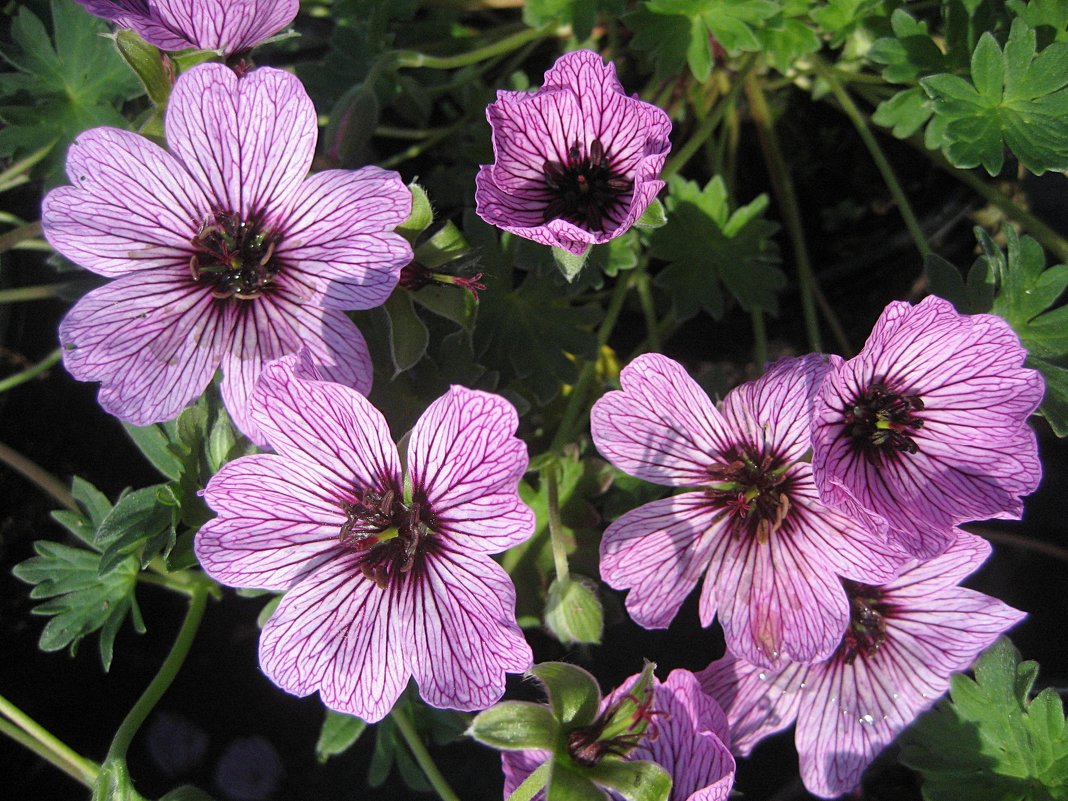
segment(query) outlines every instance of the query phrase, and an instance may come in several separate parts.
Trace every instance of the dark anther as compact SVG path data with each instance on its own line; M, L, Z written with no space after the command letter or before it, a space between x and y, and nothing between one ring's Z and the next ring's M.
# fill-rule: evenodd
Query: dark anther
M844 415L848 434L855 446L866 454L871 461L878 464L884 456L897 452L916 454L920 448L910 434L922 429L924 421L914 413L924 410L923 400L918 396L895 393L882 383L873 383L866 388Z
M763 545L782 525L790 512L789 483L785 464L775 457L738 451L728 454L729 462L708 465L707 471L711 480L706 493L717 505L733 517L735 537L750 535Z
M191 242L195 251L190 260L190 270L195 281L212 284L211 294L218 299L252 300L263 293L273 282L280 268L274 257L279 238L277 234L263 230L257 219L245 220L232 213L220 212L215 214L214 220L204 222Z
M542 166L546 185L555 194L543 212L543 222L561 218L585 227L592 231L603 231L605 217L609 215L615 206L625 202L624 196L633 190L632 180L613 173L611 163L600 140L595 138L589 146L588 154L584 157L579 143L575 142L569 147L566 164L547 159Z
M382 492L364 490L353 500L343 505L347 518L340 530L339 539L343 546L363 554L360 564L361 572L381 588L387 587L392 580L413 570L433 533L433 519L423 503L415 501L406 504L396 489L388 489Z
M842 580L850 601L851 619L840 647L845 664L852 664L858 655L867 658L872 657L887 640L887 630L885 617L891 610L891 606L883 601L879 588L850 581Z

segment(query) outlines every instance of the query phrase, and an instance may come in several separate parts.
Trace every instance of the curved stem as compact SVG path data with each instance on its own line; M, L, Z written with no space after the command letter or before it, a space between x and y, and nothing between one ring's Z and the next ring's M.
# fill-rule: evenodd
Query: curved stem
M75 499L64 484L42 468L21 454L0 442L0 461L22 475L55 500L61 505L73 512L80 513L81 511Z
M472 65L499 55L506 54L532 41L551 36L556 28L555 23L538 28L523 28L523 30L492 43L468 52L451 56L434 56L413 51L399 51L396 55L396 64L401 67L450 70Z
M23 241L37 237L41 235L42 230L40 221L28 223L6 232L0 236L0 252L4 252L11 249Z
M26 174L28 170L47 156L55 145L54 140L33 153L14 163L0 174L0 192L2 192L28 182L29 178Z
M831 91L854 126L873 159L891 194L921 256L926 256L931 250L922 229L894 172L871 130L866 117L859 109L831 70L815 52L811 57L812 63L816 71L827 83Z
M5 392L23 383L29 381L48 370L61 360L62 351L58 348L36 364L26 369L0 380L0 393Z
M0 732L32 751L80 783L91 788L95 782L99 771L99 766L77 753L41 726L0 694L0 713L6 720L0 719Z
M5 303L20 302L57 298L61 290L72 285L68 283L57 283L32 286L11 288L0 291L0 304Z
M123 760L135 735L173 681L187 656L200 624L206 607L207 590L198 585L191 595L189 608L175 642L156 675L120 725L113 739L105 761Z
M547 482L547 492L548 524L551 544L557 578L561 585L569 580L569 567L563 537L559 503L559 463L554 460L544 471L544 476Z
M640 266L636 274L636 286L647 330L647 340L652 351L658 352L662 349L658 330L656 313L651 291L649 275L644 266Z
M746 92L773 188L787 232L792 243L797 270L804 323L810 347L817 352L823 351L815 299L816 280L809 257L800 210L789 167L783 154L759 78L752 73L746 83Z
M967 530L976 535L995 543L1030 551L1052 557L1068 564L1068 548L1020 534L999 531L977 526L967 526Z
M437 766L415 728L405 709L398 705L391 711L390 715L403 737L417 763L434 790L443 801L460 801Z

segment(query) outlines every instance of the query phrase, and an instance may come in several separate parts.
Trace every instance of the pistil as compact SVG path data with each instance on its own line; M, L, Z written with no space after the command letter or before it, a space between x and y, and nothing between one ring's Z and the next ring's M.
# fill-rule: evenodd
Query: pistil
M564 219L579 225L583 225L592 231L603 231L605 219L616 205L633 189L633 181L613 172L611 161L599 139L594 139L589 147L588 154L584 156L579 142L574 142L569 149L566 163L550 160L544 161L543 172L547 187L556 195L544 209L543 220Z

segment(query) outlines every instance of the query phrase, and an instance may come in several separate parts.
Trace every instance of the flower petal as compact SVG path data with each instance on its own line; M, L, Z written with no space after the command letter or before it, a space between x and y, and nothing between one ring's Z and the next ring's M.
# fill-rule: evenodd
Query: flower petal
M359 717L372 724L387 715L411 676L405 630L411 611L407 594L390 588L383 590L362 575L355 555L346 552L332 561L319 566L284 596L260 635L260 668L277 685L293 695L306 696L318 690L324 704L334 710Z
M606 529L600 547L600 571L602 579L615 589L630 589L625 605L633 619L645 628L667 628L707 567L714 544L724 536L718 510L710 506L704 493L691 492L651 502L624 514Z
M412 260L413 254L409 243L393 230L410 215L412 197L397 173L369 166L356 170L327 170L311 176L296 191L293 206L286 219L282 239L276 251L277 258L284 262L286 282L301 301L338 309L365 309L382 305L396 286L401 268Z
M42 225L45 238L62 254L89 270L108 277L118 277L137 270L182 269L187 273L192 250L191 241L211 209L207 197L175 158L148 139L133 133L111 128L94 128L79 135L70 147L67 157L67 172L74 186L62 186L47 193L42 206Z
M183 407L203 392L218 367L230 333L225 318L218 313L215 301L207 290L193 283L190 277L163 272L137 272L92 291L79 300L60 324L59 333L66 368L77 380L102 382L98 400L107 411L138 426L175 418Z
M302 379L293 372L298 357L289 356L266 365L254 392L251 406L254 420L270 444L280 454L304 463L311 461L356 492L361 489L389 490L400 486L400 466L396 448L389 435L388 426L381 413L356 391L335 382Z
M413 617L405 640L412 643L412 671L423 700L431 706L469 711L484 709L499 700L505 690L505 673L519 673L528 669L532 662L531 651L515 621L515 589L509 576L497 563L482 555L472 555L439 541L423 562L422 573L409 579Z
M647 354L636 358L620 374L622 391L609 392L596 402L591 412L592 435L599 452L617 467L632 475L658 484L695 486L710 483L709 465L721 460L733 443L722 416L705 393L677 362L657 354Z
M149 0L152 13L148 19L135 26L144 38L162 49L182 49L190 47L205 50L218 50L228 55L249 49L278 32L292 22L299 9L299 0ZM184 40L185 44L173 47Z
M365 341L355 324L342 312L294 303L285 291L280 291L271 295L265 295L236 307L233 343L223 362L224 377L222 390L224 401L238 427L257 444L264 444L268 439L257 423L257 419L250 406L250 400L264 365L271 361L304 348L324 380L331 380L364 394L370 390L373 370Z
M262 221L267 227L283 225L298 186L308 173L316 142L317 126L313 105L298 78L283 71L262 66L240 78L223 64L202 64L182 74L172 90L165 121L166 137L170 147L201 186L206 188L221 211L239 214L245 221L265 212L271 215Z
M334 476L326 475L316 468L269 454L256 454L227 463L210 480L205 491L205 500L220 516L202 525L196 536L195 549L198 561L207 573L217 580L230 586L284 590L317 566L322 557L339 549L338 536L347 517L336 499L341 496Z
M519 500L517 486L528 465L526 444L515 436L518 420L515 409L505 398L492 394L452 385L448 392L429 406L413 427L408 450L408 468L416 494L423 493L442 531L459 546L471 552L499 552L527 540L533 533L535 525L534 513Z

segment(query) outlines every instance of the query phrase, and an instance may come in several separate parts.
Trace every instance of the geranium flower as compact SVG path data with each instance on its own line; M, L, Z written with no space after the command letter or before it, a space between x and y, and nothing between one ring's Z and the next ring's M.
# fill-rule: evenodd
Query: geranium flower
M648 717L644 731L635 744L623 733L618 749L613 750L612 740L597 743L608 749L605 753L630 761L643 760L654 762L664 768L673 779L671 793L666 801L726 801L734 783L735 761L729 750L729 725L723 710L700 686L694 674L682 669L672 671L664 683L652 677L652 695L645 712ZM508 798L524 779L551 756L547 751L503 751L502 766L505 778L504 798ZM641 675L637 673L604 698L601 704L601 716L609 715L629 694ZM534 798L544 799L544 790Z
M204 497L219 516L198 530L195 553L206 572L225 585L287 591L260 635L260 668L282 689L302 697L318 691L327 707L373 722L383 718L413 675L427 704L474 711L495 703L504 691L504 673L527 670L532 654L515 621L515 589L507 573L488 556L525 541L534 532L534 514L518 499L517 484L528 463L525 444L514 436L518 419L513 406L498 396L454 386L426 410L410 433L405 474L383 416L357 391L318 378L302 352L267 365L252 399L252 414L276 454L251 455L226 464L209 482Z
M291 23L299 10L299 0L75 0L94 15L113 22L120 27L133 29L146 41L164 50L202 49L218 51L225 55L247 51L277 33Z
M915 307L899 301L887 305L862 351L848 362L832 355L830 373L818 396L813 423L813 466L820 495L825 502L849 508L862 507L886 519L889 537L919 559L942 552L953 539L956 523L993 517L1020 518L1023 507L1020 497L1034 491L1042 477L1034 432L1025 423L1042 399L1043 383L1039 372L1022 367L1026 352L1007 322L993 315L960 316L947 301L930 295Z
M991 552L988 542L958 530L956 539L944 554L925 562L912 562L896 579L880 587L845 582L852 609L850 625L831 659L815 665L791 665L778 672L750 665L728 654L698 674L703 687L722 704L730 720L734 753L744 756L763 738L798 721L795 736L804 786L813 794L830 799L855 788L868 764L911 722L948 690L950 674L967 669L984 649L1025 614L991 597L955 585L979 567Z
M808 450L809 403L827 368L820 356L779 360L762 378L732 390L718 409L678 363L659 355L643 355L626 367L620 375L622 391L608 392L592 408L592 436L600 453L622 471L654 483L699 488L646 504L621 516L606 529L601 545L601 577L613 588L630 590L625 605L636 622L647 628L666 628L702 574L706 574L699 605L701 624L709 626L718 613L730 651L752 662L770 666L786 661L815 661L833 652L849 619L849 604L838 577L878 584L893 576L901 557L863 525L819 502L809 463L801 461Z
M263 363L307 345L330 378L367 392L373 375L364 338L341 309L366 309L383 303L397 283L400 269L412 258L411 247L392 230L410 214L411 196L396 173L374 168L323 171L306 179L316 143L316 115L298 78L276 69L260 68L241 78L222 64L204 64L181 75L170 98L165 125L170 153L136 133L99 127L78 135L67 156L67 172L73 185L54 189L44 199L42 220L45 237L60 253L93 272L116 280L82 297L59 326L66 367L77 380L102 382L98 401L112 414L139 425L170 419L203 391L221 365L224 404L242 431L258 442L263 441L245 406Z
M663 110L625 94L612 64L606 64L597 53L583 49L563 55L545 75L543 87L535 92L498 91L498 99L487 108L496 162L481 167L476 179L476 211L486 222L528 239L581 254L592 244L607 242L625 232L640 217L665 183L657 179L670 149L670 120Z

